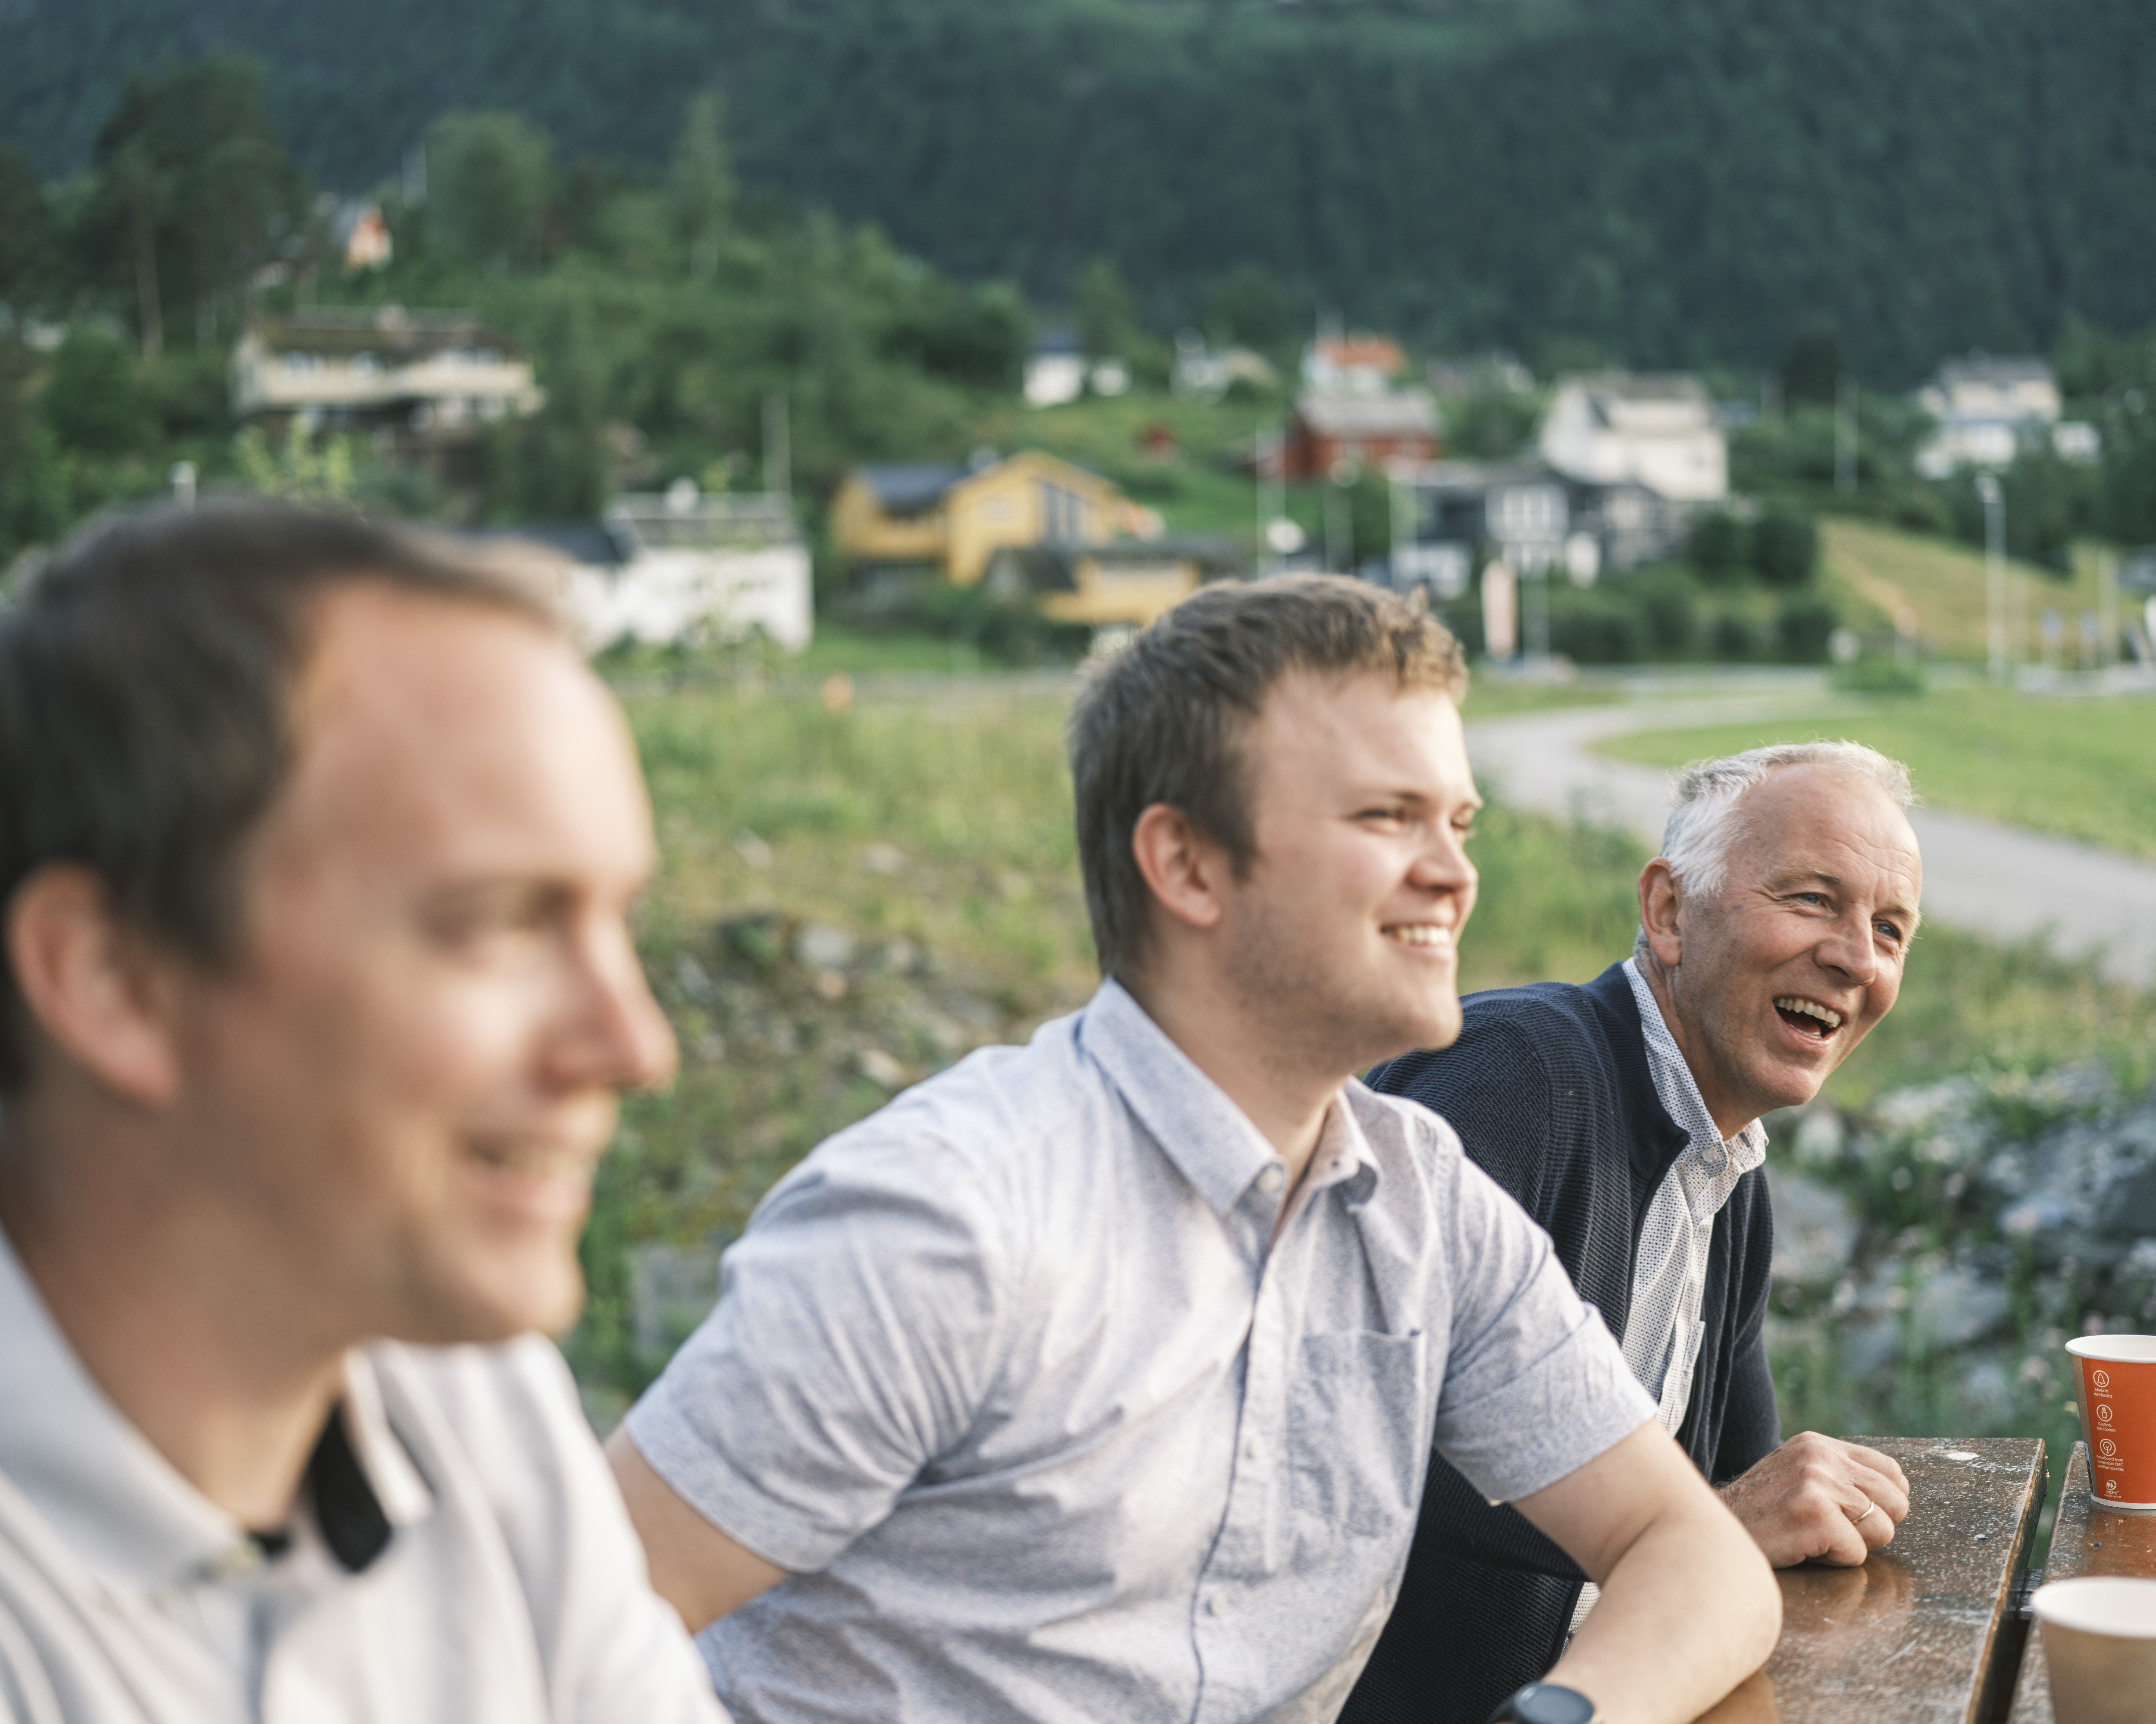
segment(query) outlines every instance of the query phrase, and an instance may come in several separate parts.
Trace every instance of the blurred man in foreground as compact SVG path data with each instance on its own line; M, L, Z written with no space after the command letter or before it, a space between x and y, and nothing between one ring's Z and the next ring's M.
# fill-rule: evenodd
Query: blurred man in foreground
M1762 749L1691 768L1680 780L1661 852L1642 871L1635 954L1584 987L1551 983L1470 997L1457 1042L1399 1059L1371 1076L1375 1088L1424 1102L1456 1127L1467 1153L1548 1230L1578 1291L1599 1310L1669 1431L1777 1567L1810 1560L1853 1565L1889 1541L1908 1511L1907 1483L1897 1463L1873 1449L1808 1432L1782 1444L1763 1333L1773 1245L1761 1114L1805 1102L1893 1005L1918 915L1922 861L1903 809L1912 799L1907 769L1854 743L1813 743ZM1569 1631L1599 1614L1592 1579L1520 1515L1492 1502L1437 1454L1399 1608L1347 1711L1348 1724L1480 1724L1493 1700L1558 1658ZM1430 1681L1440 1671L1452 1678L1444 1704L1429 1704Z
M721 1302L610 1445L661 1591L697 1626L722 1696L743 1719L1328 1720L1338 1711L1393 1600L1430 1446L1521 1512L1606 1586L1604 1608L1552 1676L1582 1724L1597 1705L1625 1724L1689 1720L1760 1663L1774 1642L1779 1600L1759 1554L1664 1433L1608 1334L1573 1294L1544 1236L1467 1160L1442 1122L1352 1080L1370 1062L1457 1033L1455 945L1476 897L1465 845L1478 803L1460 739L1459 649L1438 625L1364 584L1316 578L1210 589L1185 602L1096 672L1069 729L1081 856L1105 982L1090 1006L1018 1047L983 1051L824 1145L777 1186L726 1263Z
M566 1327L582 1300L574 1245L620 1088L664 1080L673 1044L643 981L624 917L650 863L649 818L629 738L608 697L528 598L352 519L238 505L121 522L62 555L0 619L0 1710L18 1720L529 1724L529 1721L716 1721L721 1716L678 1622L648 1588L639 1551L557 1353L531 1332Z

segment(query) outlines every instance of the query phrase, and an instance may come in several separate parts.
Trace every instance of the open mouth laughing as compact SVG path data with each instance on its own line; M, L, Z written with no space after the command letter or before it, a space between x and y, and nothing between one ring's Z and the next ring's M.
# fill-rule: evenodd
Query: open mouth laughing
M1819 1002L1800 996L1777 996L1772 1003L1783 1021L1797 1032L1823 1043L1830 1042L1844 1023L1844 1014Z
M1441 924L1393 924L1381 929L1386 938L1407 945L1428 949L1450 952L1454 945L1450 928Z

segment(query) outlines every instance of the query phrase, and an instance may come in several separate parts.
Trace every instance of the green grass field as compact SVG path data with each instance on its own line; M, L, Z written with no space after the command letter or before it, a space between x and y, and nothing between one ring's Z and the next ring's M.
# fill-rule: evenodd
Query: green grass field
M1942 692L1889 702L1866 716L1648 732L1610 740L1602 746L1612 756L1667 767L1762 744L1829 735L1862 741L1908 764L1926 802L2070 837L2156 860L2156 699L2136 697L2094 698L2030 696L1989 688Z

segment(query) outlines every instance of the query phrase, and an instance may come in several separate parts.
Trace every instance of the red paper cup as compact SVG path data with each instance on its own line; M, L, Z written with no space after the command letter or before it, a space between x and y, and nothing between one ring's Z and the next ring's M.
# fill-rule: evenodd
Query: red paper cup
M2074 1360L2077 1396L2090 1459L2092 1500L2106 1507L2127 1512L2156 1513L2156 1335L2104 1335L2080 1337L2066 1344Z

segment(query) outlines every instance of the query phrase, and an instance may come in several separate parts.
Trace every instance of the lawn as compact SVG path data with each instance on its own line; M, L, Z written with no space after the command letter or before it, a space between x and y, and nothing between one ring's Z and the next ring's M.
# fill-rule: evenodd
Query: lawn
M2156 699L2133 697L2097 698L2025 695L1995 689L1944 691L1892 702L1865 716L1647 732L1609 740L1601 745L1609 754L1649 764L1671 766L1769 743L1832 735L1862 741L1909 764L1923 800L1933 805L1979 815L2156 860Z

